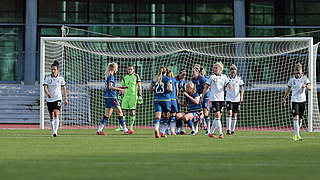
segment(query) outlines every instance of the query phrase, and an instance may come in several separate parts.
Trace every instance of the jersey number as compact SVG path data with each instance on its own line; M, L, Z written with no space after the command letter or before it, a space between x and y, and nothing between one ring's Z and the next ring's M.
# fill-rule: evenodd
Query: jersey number
M158 83L156 83L155 86L155 93L158 94L163 94L165 90L164 88L164 84L161 84L161 85Z

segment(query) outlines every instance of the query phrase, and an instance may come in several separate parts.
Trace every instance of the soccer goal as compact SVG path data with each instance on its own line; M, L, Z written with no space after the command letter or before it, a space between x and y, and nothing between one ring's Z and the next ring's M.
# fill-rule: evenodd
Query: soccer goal
M187 69L187 81L191 80L192 67L197 63L205 67L208 76L213 73L213 63L222 62L225 66L223 73L229 74L229 67L234 63L238 68L238 73L243 79L245 83L245 92L244 101L241 105L241 111L238 116L238 128L245 130L259 130L282 131L292 130L292 117L289 103L284 107L282 101L289 77L293 74L295 64L302 63L304 74L307 74L311 82L312 90L308 92L308 104L305 118L302 125L303 129L310 131L320 128L320 120L317 95L316 78L316 63L317 45L313 45L313 38L104 38L70 37L41 37L41 58L40 65L41 69L40 78L42 83L45 75L50 74L50 66L54 60L58 60L61 66L59 71L66 79L69 104L61 109L61 128L94 128L98 126L103 116L105 102L103 97L105 89L104 74L108 63L115 62L119 64L119 70L115 77L117 85L121 82L121 78L125 75L129 64L135 66L135 72L141 76L143 92L143 104L137 106L136 127L152 127L154 116L153 102L154 94L147 89L160 66L166 66L173 71L176 76L180 69ZM41 89L41 97L40 124L41 129L49 127L49 117L44 97L44 93ZM113 127L119 125L115 111L107 125ZM221 122L225 125L225 112Z

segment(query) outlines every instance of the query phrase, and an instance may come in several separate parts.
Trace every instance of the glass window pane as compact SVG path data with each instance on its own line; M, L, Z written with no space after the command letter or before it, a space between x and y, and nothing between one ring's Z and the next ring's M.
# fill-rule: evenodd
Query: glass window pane
M90 26L88 27L89 35L89 36L93 36L102 37L100 36L107 37L104 35L108 35L108 27L104 26ZM89 33L91 32L96 32L94 33Z
M138 27L138 36L141 37L146 37L151 36L150 31L151 33L151 28L149 27Z
M267 37L277 37L286 35L295 34L295 29L293 28L248 28L247 31L247 36L250 37L258 37L262 36Z
M115 0L110 3L110 12L121 13L135 12L135 6L134 1L122 0Z
M233 24L233 15L229 14L194 14L193 17L193 24L205 24L209 25L220 24Z
M176 13L184 13L185 11L185 1L183 0L182 2L181 0L179 1L175 0L177 1L171 0L165 0L167 1L162 1L158 3L157 1L156 6L156 12L162 12L171 13L169 12Z
M89 13L89 23L108 23L108 17L107 13L102 12L98 12L92 13L93 12Z
M296 25L320 25L320 14L313 15L307 14L297 14L296 17Z
M40 31L40 36L53 37L57 37L61 36L61 27L59 28L41 28Z
M109 21L111 23L119 24L123 23L128 24L134 24L135 22L135 15L134 13L130 14L132 13L124 14L112 14L114 13L110 14Z
M169 14L156 14L156 22L154 23L159 24L186 24L185 18L185 14L175 14L171 13Z
M18 49L18 38L19 32L18 34L19 29L17 28L0 28L0 81L17 81L18 79L18 70L19 72L18 63L19 52Z
M249 18L249 24L252 25L273 25L274 23L274 15L272 14L251 14Z
M137 10L138 14L139 12L142 13L151 12L151 4L149 0L140 0L139 3L136 3Z
M137 23L140 24L150 24L151 22L151 15L146 13L138 13L137 16Z
M23 23L24 21L25 13L24 15L25 9L25 1L17 0L1 0L0 13L0 23Z
M296 13L300 13L307 14L311 13L312 14L319 14L320 5L320 1L314 0L295 0L296 4L295 5Z
M114 26L109 28L109 34L115 36L129 37L130 36L136 36L136 34L135 27L133 26Z
M191 37L233 37L234 35L233 28L231 27L191 27L193 28L188 28L188 36Z
M62 0L54 0L56 1L48 0L39 0L38 3L38 22L41 23L62 23L67 22L66 10L67 6L66 2Z
M155 27L155 35L158 37L175 36L173 37L184 37L185 35L185 28L177 27Z
M233 0L220 0L210 1L212 2L205 0L196 0L198 1L194 1L193 8L193 13L233 13Z

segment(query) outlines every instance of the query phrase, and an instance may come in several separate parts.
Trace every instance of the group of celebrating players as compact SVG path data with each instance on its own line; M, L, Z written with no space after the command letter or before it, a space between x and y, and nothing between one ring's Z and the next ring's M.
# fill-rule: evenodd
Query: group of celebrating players
M221 62L214 63L214 71L212 75L208 76L205 75L205 69L198 64L195 64L192 69L192 81L186 82L185 78L187 74L187 70L181 70L175 78L173 72L164 66L160 66L158 74L154 78L148 89L154 92L154 99L153 103L155 112L154 125L154 133L156 138L166 138L168 134L174 135L178 134L185 135L187 134L184 128L184 122L190 127L191 131L190 135L197 135L199 132L199 126L202 121L206 128L206 134L210 137L217 138L215 134L215 129L217 129L219 138L223 138L221 119L221 115L225 102L227 110L226 120L227 130L226 134L231 135L235 134L237 118L237 114L240 110L240 104L244 98L244 82L241 77L237 75L237 67L233 63L230 68L229 75L222 74L224 66ZM111 116L114 109L117 113L121 130L127 135L135 133L133 127L135 120L136 103L140 104L143 102L142 95L141 78L134 72L134 68L131 64L127 68L128 74L124 76L121 82L121 86L116 86L114 76L118 69L118 63L109 63L105 74L105 113L96 134L99 135L106 135L103 131L107 121ZM292 89L291 103L294 125L293 141L302 140L299 132L302 120L305 112L306 98L305 89L311 90L310 82L306 75L302 75L302 66L300 63L296 65L294 75L288 80L288 88L283 98L283 104L286 105L286 100ZM50 117L53 137L57 136L59 125L59 114L62 100L61 89L63 90L66 106L68 103L64 78L58 74L59 66L59 62L55 61L51 66L51 74L46 76L43 84ZM130 111L129 119L130 125L129 130L126 125L126 118L124 115L126 111ZM120 91L124 96L121 100L121 106L116 91ZM209 111L214 112L214 119L210 120ZM181 107L187 106L187 111L183 112ZM178 97L184 97L182 102Z
M154 125L155 135L156 139L162 137L166 138L168 134L174 135L178 134L185 135L187 134L184 128L184 123L188 124L191 130L190 136L199 134L199 126L203 120L207 130L205 134L211 137L216 137L214 133L216 128L219 134L219 138L223 138L221 119L221 113L224 106L225 96L227 103L227 135L233 135L236 127L237 115L240 109L240 104L243 100L244 92L244 83L240 76L237 75L237 67L233 64L230 68L230 76L222 75L223 67L223 63L217 62L214 66L214 74L210 76L205 76L205 69L196 63L192 70L192 80L188 82L184 81L187 74L187 70L181 70L175 78L173 72L164 66L160 66L158 74L154 78L148 89L154 92L154 99L153 103L155 112ZM118 71L118 65L115 63L110 63L105 73L106 77L106 91L104 97L106 102L105 109L105 113L96 135L105 135L103 129L107 121L111 115L114 108L118 115L120 127L124 132L124 134L130 134L134 133L133 127L135 116L136 103L142 100L142 94L141 81L138 75L134 73L134 69L132 65L128 65L128 74L123 79L120 86L115 86L114 74ZM126 124L124 118L124 112L130 110L130 128L126 129ZM116 93L117 90L124 94L121 105ZM209 114L212 109L215 118L211 121ZM186 113L181 111L182 107L188 106ZM183 95L183 101L178 100ZM179 92L183 92L183 94L179 96Z

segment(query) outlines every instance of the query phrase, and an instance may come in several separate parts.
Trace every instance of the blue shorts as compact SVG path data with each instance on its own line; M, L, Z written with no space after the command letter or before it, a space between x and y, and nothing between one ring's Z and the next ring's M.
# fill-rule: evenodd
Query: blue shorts
M170 100L168 101L154 101L154 106L155 112L166 112L164 113L169 112L171 111L171 102Z
M193 120L194 122L198 122L200 118L200 113L198 112L188 112L184 113L187 114L191 113L193 116Z
M211 103L210 103L209 99L204 99L204 100L201 106L202 106L202 109L207 109L209 111L211 107Z
M171 111L169 112L174 113L180 112L179 111L179 109L178 104L176 100L171 100Z
M116 98L105 98L105 108L117 108L115 107L120 106L119 100Z

